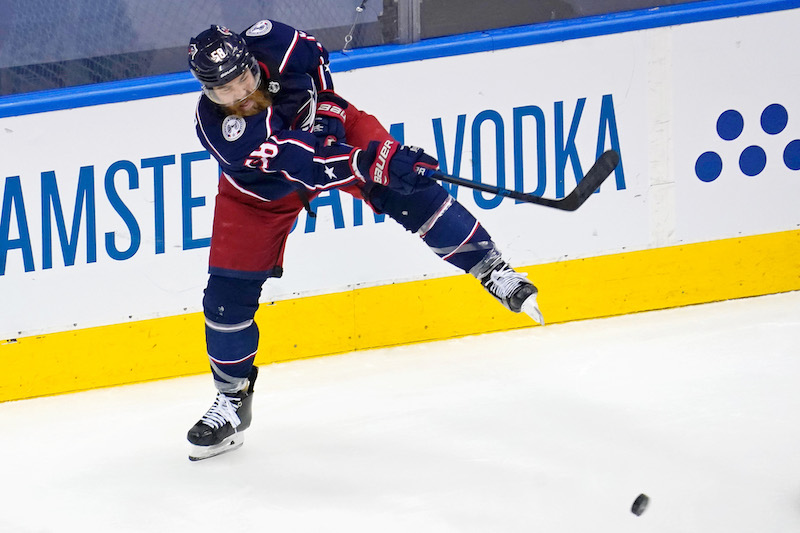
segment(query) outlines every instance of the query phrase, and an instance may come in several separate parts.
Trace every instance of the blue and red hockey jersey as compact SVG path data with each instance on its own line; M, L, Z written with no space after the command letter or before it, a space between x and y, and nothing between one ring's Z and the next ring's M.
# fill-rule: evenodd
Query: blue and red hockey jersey
M279 199L299 189L309 193L355 183L358 179L350 165L350 156L354 147L340 143L324 147L324 140L311 133L315 114L318 91L334 89L328 65L328 52L314 37L277 21L261 20L246 30L242 35L251 53L260 63L273 100L272 106L257 115L246 117L228 115L204 94L199 99L196 110L196 129L200 141L219 163L225 178L245 194L267 201Z

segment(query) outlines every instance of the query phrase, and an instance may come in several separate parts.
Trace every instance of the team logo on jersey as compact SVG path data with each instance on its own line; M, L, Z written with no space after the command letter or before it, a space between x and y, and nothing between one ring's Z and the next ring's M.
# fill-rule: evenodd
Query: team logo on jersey
M232 142L240 138L244 133L246 125L244 118L236 115L230 115L223 120L222 127L223 135L227 141Z
M268 91L272 94L276 94L279 92L280 88L280 84L276 81L269 81L268 86L267 84Z
M267 34L271 31L273 26L271 21L267 20L263 20L258 22L252 26L246 31L246 35L253 37L262 36Z
M308 100L301 105L296 113L291 129L300 129L305 131L309 131L315 123L315 113L317 106L317 96L314 90L308 90Z

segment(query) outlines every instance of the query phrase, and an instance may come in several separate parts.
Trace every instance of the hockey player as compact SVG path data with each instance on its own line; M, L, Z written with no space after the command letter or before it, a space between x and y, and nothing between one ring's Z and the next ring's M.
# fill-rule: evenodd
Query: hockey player
M189 41L189 70L201 82L203 92L196 107L196 131L201 143L218 161L222 171L215 208L210 254L209 278L203 301L207 349L217 394L212 407L189 431L190 459L199 460L238 448L251 421L251 402L258 369L254 364L260 334L254 320L263 283L269 278L282 276L284 245L299 211L305 208L312 217L309 201L322 191L335 187L364 200L375 212L384 213L418 236L442 259L475 276L491 295L513 312L524 311L543 324L536 300L537 288L506 263L483 226L436 182L423 176L422 171L439 167L437 161L421 149L400 145L376 119L335 93L325 48L310 35L278 22L262 19L240 35L221 26L213 26Z

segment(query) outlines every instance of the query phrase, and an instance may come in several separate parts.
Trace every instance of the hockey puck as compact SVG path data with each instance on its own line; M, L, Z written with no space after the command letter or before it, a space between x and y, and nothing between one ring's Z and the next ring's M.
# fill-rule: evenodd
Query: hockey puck
M644 494L640 494L633 503L631 508L631 512L637 516L640 516L646 509L648 505L649 501L649 497Z

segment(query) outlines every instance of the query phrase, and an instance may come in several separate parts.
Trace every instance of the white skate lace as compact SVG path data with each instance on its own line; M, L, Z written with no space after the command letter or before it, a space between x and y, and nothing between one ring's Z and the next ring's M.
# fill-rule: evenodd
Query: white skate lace
M507 298L512 295L515 290L520 286L527 277L527 273L520 273L510 269L501 269L490 272L490 279L486 282L486 286L493 293L500 298Z
M218 393L214 403L201 420L206 425L215 429L223 426L226 422L230 422L234 428L238 427L241 422L237 414L237 408L226 395L220 392Z

